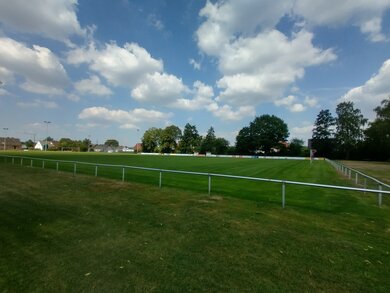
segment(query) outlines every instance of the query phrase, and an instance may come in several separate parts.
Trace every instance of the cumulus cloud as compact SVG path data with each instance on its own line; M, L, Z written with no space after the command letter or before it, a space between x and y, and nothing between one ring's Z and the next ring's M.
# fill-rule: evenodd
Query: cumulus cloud
M91 123L98 125L110 123L115 123L119 124L121 128L137 128L141 125L153 123L163 123L167 121L172 115L172 113L164 113L159 111L143 109L144 108L137 108L130 111L120 110L111 110L104 107L90 107L82 110L78 117L80 119L86 120Z
M155 102L162 103L173 102L182 97L183 92L187 90L186 86L182 82L182 80L173 75L168 74L164 73L155 72L154 74L148 74L131 92L132 97L137 100L143 102Z
M383 34L381 32L381 22L382 16L386 10L390 8L390 0L372 0L374 1L358 0L341 1L335 0L319 0L315 1L307 0L297 0L293 10L295 14L303 17L309 24L316 25L324 25L333 27L351 23L359 27L363 33L368 34L370 41L382 41L385 39Z
M102 84L100 79L97 75L93 75L88 79L84 79L75 83L74 88L81 94L90 94L98 96L109 96L113 94L113 93L109 88Z
M202 109L213 103L214 92L212 87L205 84L199 81L195 81L193 85L193 91L192 89L193 98L191 99L181 98L175 101L171 106L177 108L187 110L197 110Z
M243 119L244 118L252 117L255 116L255 108L252 106L241 106L236 110L234 110L231 106L227 105L219 106L215 103L209 107L209 109L214 115L222 120L229 121L238 121Z
M162 21L154 14L150 14L147 19L148 20L148 24L155 28L156 30L161 31L165 28L165 27Z
M390 90L390 59L387 59L382 65L378 72L374 75L362 85L351 89L344 96L339 99L339 102L348 101L354 102L356 107L360 109L365 116L369 118L375 117L373 109L378 106L379 106L381 101L389 96Z
M289 127L290 131L290 137L292 138L296 138L303 139L306 145L308 139L312 137L312 131L314 127L312 123L307 121L304 121L298 125L295 125L291 127Z
M67 60L69 64L78 65L84 63L88 64L90 70L99 74L105 78L109 83L115 86L123 86L134 87L145 78L149 74L163 71L163 61L154 59L149 53L149 52L135 43L127 43L122 47L121 47L114 43L106 44L103 49L97 49L94 43L90 43L87 47L77 48L70 51L67 56Z
M0 1L0 22L4 24L8 27L21 32L33 33L41 35L49 38L66 42L69 42L69 37L73 35L85 36L85 30L81 28L76 16L77 4L77 0L58 0L54 1L42 0L31 0L27 1L23 0L13 0L11 1Z
M201 63L196 61L195 60L191 58L190 60L189 58L189 64L192 65L195 70L200 70L201 68Z
M8 78L13 78L14 75L18 75L24 78L25 82L21 85L23 89L36 93L49 94L54 95L64 93L64 89L69 83L66 71L55 54L50 49L36 45L33 45L31 49L24 44L9 38L0 38L0 68L2 68L1 72L5 72L8 74Z

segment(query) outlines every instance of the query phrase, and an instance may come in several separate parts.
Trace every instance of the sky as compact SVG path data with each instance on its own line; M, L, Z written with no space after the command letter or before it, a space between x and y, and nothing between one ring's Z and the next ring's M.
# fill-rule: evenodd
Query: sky
M290 134L289 139L298 138L305 140L311 137L313 124L320 110L329 109L334 114L338 102L353 101L367 119L375 119L375 109L390 93L390 0L226 0L222 1L188 0L0 0L0 136L18 137L22 140L66 137L76 139L90 138L93 143L103 143L108 139L117 139L121 145L134 146L149 127L164 127L174 124L183 129L186 123L194 124L203 136L212 125L217 136L226 138L233 146L238 131L249 124L255 117L265 114L277 115L287 123Z

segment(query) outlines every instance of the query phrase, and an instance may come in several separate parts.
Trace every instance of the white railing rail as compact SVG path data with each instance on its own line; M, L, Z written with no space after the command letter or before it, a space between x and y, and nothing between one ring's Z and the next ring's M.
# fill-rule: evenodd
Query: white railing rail
M382 189L382 185L379 185L379 189L373 189L353 187L322 184L286 180L262 178L243 176L212 173L197 172L176 170L154 168L134 166L106 164L63 160L56 160L43 158L1 155L0 157L4 158L4 162L7 163L10 158L13 165L18 163L23 166L27 165L23 162L30 162L29 167L37 167L34 161L42 162L40 167L45 168L45 162L54 162L56 166L56 170L60 171L60 163L73 164L73 175L75 176L77 172L77 165L84 165L95 166L95 177L98 176L98 167L103 167L122 168L122 181L125 181L125 169L132 169L159 172L159 187L162 188L162 173L168 173L185 174L189 175L206 176L208 177L208 194L211 195L212 177L257 181L265 182L280 183L282 187L282 207L285 208L286 185L294 185L314 187L353 191L372 193L376 193L378 196L378 206L382 206L382 199L383 195L389 195L390 191ZM329 160L329 162L333 164L334 162Z
M337 161L329 160L331 159L326 159L327 163L328 162L341 173L346 177L347 177L351 180L353 180L356 185L361 185L365 188L367 188L368 183L370 180L373 184L378 186L378 189L390 189L390 185L387 184L379 180L360 171L349 167Z

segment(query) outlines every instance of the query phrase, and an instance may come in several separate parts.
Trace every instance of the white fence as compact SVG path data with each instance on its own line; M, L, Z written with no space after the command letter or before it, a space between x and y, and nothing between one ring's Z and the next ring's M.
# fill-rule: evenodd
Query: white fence
M19 164L22 166L38 167L45 168L45 162L50 162L55 163L55 170L60 171L61 164L73 164L73 175L77 175L77 166L82 165L95 166L94 176L98 176L99 167L108 167L121 169L121 180L125 182L126 169L131 169L156 172L159 174L159 187L162 188L163 178L163 173L170 173L203 176L208 177L208 194L211 195L212 187L212 178L227 178L241 180L245 180L277 183L281 184L281 203L283 208L285 207L286 197L286 185L293 185L341 190L364 192L377 194L378 198L378 206L382 206L382 199L383 195L389 195L390 191L384 190L380 187L379 189L373 189L353 187L341 186L303 182L284 180L252 177L231 175L212 173L195 172L187 171L174 170L140 167L136 166L118 165L104 164L81 162L76 161L58 160L30 157L14 156L0 155L4 160L5 163ZM329 160L330 163L335 164L335 162Z

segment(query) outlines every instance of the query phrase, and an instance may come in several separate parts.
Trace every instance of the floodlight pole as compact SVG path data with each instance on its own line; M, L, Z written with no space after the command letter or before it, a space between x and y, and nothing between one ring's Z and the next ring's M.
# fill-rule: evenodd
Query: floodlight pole
M137 147L136 151L137 151L138 154L139 152L139 139L140 141L139 134L139 130L141 129L137 128L137 139L138 141L136 145Z
M6 137L7 135L6 134L9 128L3 128L5 134L4 137L4 152L6 149Z
M48 149L48 125L52 122L50 121L43 121L46 125L46 146L45 151L49 150Z

